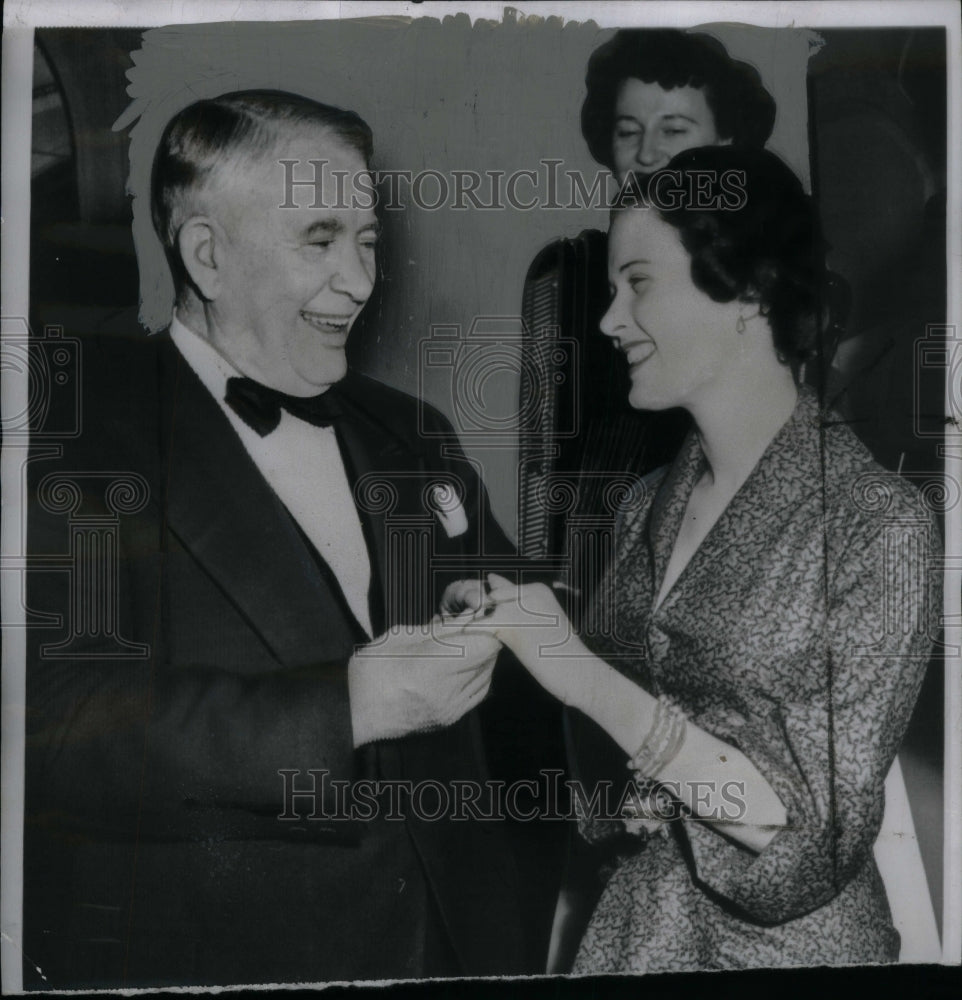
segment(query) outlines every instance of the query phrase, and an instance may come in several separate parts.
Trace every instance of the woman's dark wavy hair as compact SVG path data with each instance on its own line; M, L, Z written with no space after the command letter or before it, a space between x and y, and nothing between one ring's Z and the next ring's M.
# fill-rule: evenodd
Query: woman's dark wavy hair
M712 37L673 29L623 29L592 53L588 63L586 79L587 93L581 112L582 133L595 160L612 170L612 143L617 95L624 80L631 78L658 85L667 90L687 86L703 89L719 136L737 145L761 148L771 135L776 115L775 102L763 85L757 71L746 63L733 60L722 45Z
M797 371L801 364L817 356L826 292L825 247L815 206L794 173L772 152L733 146L713 146L687 150L675 156L665 168L643 179L650 197L658 188L662 194L648 202L636 200L634 210L654 210L678 232L683 245L690 255L693 283L714 301L757 303L772 328L774 345L779 359Z

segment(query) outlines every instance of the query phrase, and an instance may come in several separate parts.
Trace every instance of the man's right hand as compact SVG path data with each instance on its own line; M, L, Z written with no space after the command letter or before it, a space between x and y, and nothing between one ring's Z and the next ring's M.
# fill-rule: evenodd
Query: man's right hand
M451 725L483 700L490 685L492 672L501 644L490 634L466 635L445 627L437 619L429 626L396 626L369 646L361 647L350 660L348 668L349 693L355 746L379 740L398 738L413 732L433 730Z

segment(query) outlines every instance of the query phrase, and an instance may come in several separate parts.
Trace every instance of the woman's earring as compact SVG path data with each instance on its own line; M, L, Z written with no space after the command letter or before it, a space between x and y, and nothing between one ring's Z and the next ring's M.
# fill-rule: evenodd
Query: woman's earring
M744 334L746 329L746 323L745 319L743 315L739 314L736 324L736 332L739 334Z

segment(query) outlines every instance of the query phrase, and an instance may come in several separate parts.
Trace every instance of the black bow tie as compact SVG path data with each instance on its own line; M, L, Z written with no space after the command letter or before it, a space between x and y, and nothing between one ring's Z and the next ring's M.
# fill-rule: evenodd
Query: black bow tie
M297 397L273 389L246 377L232 377L227 380L225 401L261 437L268 435L278 426L282 408L295 416L316 426L326 427L331 425L345 413L332 387L319 395L308 397Z

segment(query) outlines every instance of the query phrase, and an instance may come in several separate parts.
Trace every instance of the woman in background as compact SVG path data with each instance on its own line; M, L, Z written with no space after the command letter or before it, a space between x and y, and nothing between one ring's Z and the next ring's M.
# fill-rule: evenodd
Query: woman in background
M592 156L611 171L619 188L650 175L683 149L712 144L763 147L771 134L776 114L775 103L752 66L732 59L721 44L710 36L671 29L621 29L590 55L586 77L586 95L581 112L581 129ZM589 473L579 478L578 513L592 515L602 508L603 483L630 470L643 473L672 459L689 425L684 413L641 413L627 406L628 375L624 361L598 333L598 323L607 306L606 233L588 229L574 239L557 240L541 251L527 271L525 320L532 331L551 326L579 344L582 361L578 377L560 385L557 411L579 413L578 437L562 441L553 468ZM544 529L539 521L524 534L528 539L547 529L542 555L551 555L566 535L564 527ZM534 503L525 510L537 521Z
M623 183L630 173L648 174L665 166L674 155L686 149L722 143L761 149L772 134L776 113L775 103L752 66L732 59L722 45L710 36L671 29L623 29L596 50L589 59L586 77L587 95L581 111L582 132L592 156Z
M595 721L623 752L632 780L621 819L586 812L579 826L587 840L608 842L613 867L578 952L574 972L636 972L896 961L899 943L872 850L882 818L884 780L908 723L937 627L939 533L912 486L878 466L850 429L798 380L799 367L814 353L825 273L816 215L796 176L769 152L717 147L682 152L652 183L677 192L672 210L643 203L613 212L607 260L613 299L601 327L628 360L633 408L684 407L695 423L671 468L649 476L643 497L621 518L615 559L598 594L615 626L588 647L574 635L550 588L491 579L489 615L465 627L492 629L549 692ZM743 198L731 198L731 178L742 178ZM906 628L894 627L886 611L895 605Z

